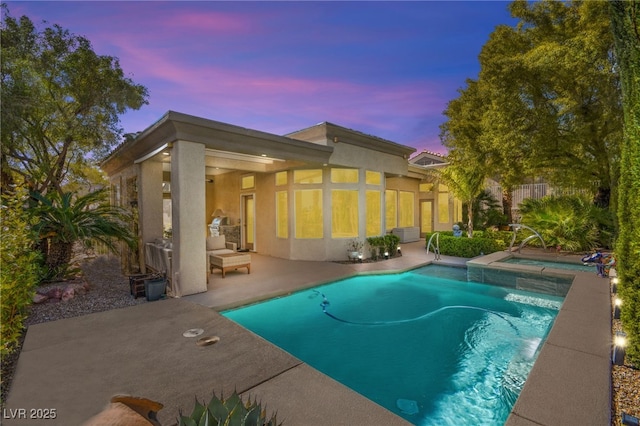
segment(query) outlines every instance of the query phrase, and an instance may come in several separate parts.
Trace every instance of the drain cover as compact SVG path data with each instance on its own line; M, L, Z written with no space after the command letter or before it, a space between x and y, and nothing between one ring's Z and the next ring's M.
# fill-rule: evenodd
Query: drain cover
M199 328L194 328L186 331L183 334L184 337L190 337L188 338L195 337L196 337L200 335L204 332L204 330Z
M216 343L221 339L217 336L206 336L208 337L203 337L197 340L196 344L199 346L206 346L211 345Z

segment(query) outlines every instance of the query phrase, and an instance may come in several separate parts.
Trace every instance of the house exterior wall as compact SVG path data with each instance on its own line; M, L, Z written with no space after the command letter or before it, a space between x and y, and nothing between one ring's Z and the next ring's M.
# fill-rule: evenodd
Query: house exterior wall
M376 190L380 198L380 235L392 230L385 222L385 189L413 194L413 206L410 213L415 227L420 227L420 199L433 198L434 230L450 230L453 223L453 203L450 208L450 221L444 225L437 222L437 192L420 192L419 184L429 177L427 171L408 163L412 148L327 123L311 127L286 137L277 136L177 113L170 112L133 141L128 141L120 147L103 163L113 185L118 187L118 201L123 205L136 204L142 212L141 243L162 237L162 199L171 196L173 242L174 282L178 287L178 295L206 291L206 268L205 241L214 211L221 209L227 217L229 225L241 225L243 195L252 195L255 203L255 250L261 254L297 260L345 260L348 243L354 238L363 241L368 237L367 230L367 206L375 203ZM320 235L303 238L296 234L296 198L301 190L322 190L322 231ZM334 199L348 200L357 199L357 230L347 227L339 231L333 230L332 203ZM278 225L276 195L286 192L287 202L286 238L278 236ZM322 182L308 183L294 183L295 170L321 170ZM332 182L332 169L357 169L357 182ZM366 181L367 171L381 174L379 184ZM241 188L243 176L254 176L254 187ZM353 214L340 223L340 211L336 210L338 224L355 224ZM162 180L171 182L171 194L162 194ZM276 185L276 173L286 173L286 183ZM219 169L229 170L220 174Z

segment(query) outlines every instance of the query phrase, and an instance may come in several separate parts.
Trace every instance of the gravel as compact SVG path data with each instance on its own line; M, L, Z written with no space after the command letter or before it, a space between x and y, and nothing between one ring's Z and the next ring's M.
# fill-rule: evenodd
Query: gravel
M85 294L79 294L67 302L51 303L44 303L32 306L30 314L26 322L27 326L44 322L79 316L114 309L127 307L147 302L145 298L134 299L130 293L128 278L122 275L119 259L113 256L99 256L99 257L82 262L80 266L83 272L82 276L64 283L53 283L39 288L46 291L48 287L62 286L72 283L86 281L89 285L89 291Z
M128 278L122 275L118 258L111 256L102 256L92 259L86 259L80 266L83 273L75 282L86 281L89 285L89 290L86 294L78 295L67 302L47 303L32 306L29 317L26 322L27 326L49 321L73 317L146 303L146 298L134 299L130 294ZM640 370L629 364L622 366L612 365L612 425L622 426L621 416L623 412L635 417L640 417ZM22 345L10 356L3 360L1 399L3 408L8 394L15 366ZM619 320L613 320L612 332L623 330ZM59 286L66 283L53 283L48 286Z
M612 365L612 425L618 426L622 426L622 412L640 419L640 370L626 362L623 366ZM623 331L622 324L620 320L613 319L612 326L612 332L614 336L617 331ZM612 307L615 296L616 295L612 295Z

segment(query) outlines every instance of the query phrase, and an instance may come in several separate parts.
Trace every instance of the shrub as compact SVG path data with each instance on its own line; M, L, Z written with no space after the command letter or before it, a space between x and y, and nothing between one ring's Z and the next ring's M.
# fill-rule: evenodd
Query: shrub
M397 248L400 241L400 238L396 235L392 234L388 234L383 237L384 247L384 249L388 252L390 256L395 256L397 253Z
M379 250L383 247L384 247L384 237L380 236L375 236L377 237L370 237L366 238L367 243L369 244L371 257L374 261L378 258L379 254Z
M0 355L3 357L13 351L21 336L27 314L27 308L31 303L40 274L39 265L39 252L34 249L37 239L36 233L31 229L34 224L33 220L23 206L27 199L26 191L19 190L13 195L2 196L1 206L0 227L2 235L0 239L0 254L1 258L0 279L1 308L0 331L2 342Z
M482 254L487 254L503 250L508 246L504 242L499 239L494 239L481 236L476 234L483 234L480 232L475 233L473 238L461 237L454 237L452 232L440 232L439 242L440 252L443 255L453 256L466 258L470 258L478 256ZM427 234L426 237L427 242L432 234Z
M391 258L397 254L397 248L400 241L399 237L393 234L387 234L383 236L369 237L366 240L370 247L371 257L374 261L379 257L383 257L386 250Z
M582 196L548 196L541 199L525 199L521 205L522 223L536 230L542 237L548 247L559 246L566 250L575 251L581 251L590 250L597 247L610 247L613 224L611 215L607 209L597 207L588 199ZM531 244L540 244L535 239Z

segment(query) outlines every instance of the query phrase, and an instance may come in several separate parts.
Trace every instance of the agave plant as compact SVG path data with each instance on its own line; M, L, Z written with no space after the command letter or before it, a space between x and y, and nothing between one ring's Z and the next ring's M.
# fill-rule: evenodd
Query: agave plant
M212 397L207 405L203 405L196 399L194 409L190 416L183 416L181 411L178 421L180 426L274 426L279 425L275 413L269 419L260 404L250 398L245 404L235 390L229 398L222 396L219 399L214 392Z
M96 242L102 243L113 252L117 251L116 241L124 241L131 247L135 247L135 238L130 229L128 212L121 208L110 206L107 202L107 191L103 189L80 196L72 193L52 193L45 195L35 193L31 196L39 202L34 212L40 221L36 228L45 248L45 265L49 271L50 278L55 279L63 277L71 261L74 243L80 242L90 245Z

